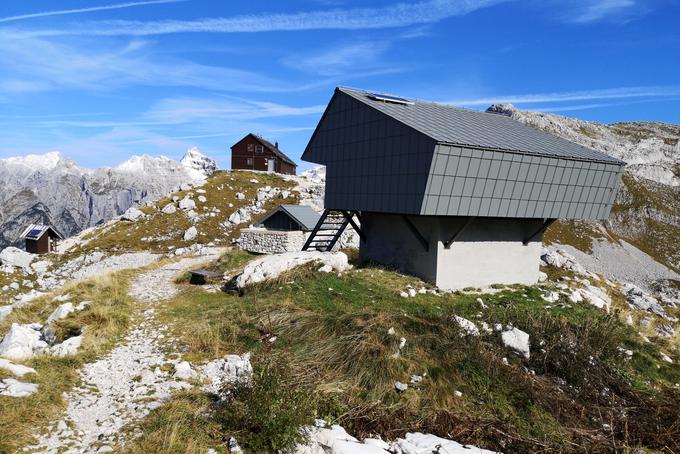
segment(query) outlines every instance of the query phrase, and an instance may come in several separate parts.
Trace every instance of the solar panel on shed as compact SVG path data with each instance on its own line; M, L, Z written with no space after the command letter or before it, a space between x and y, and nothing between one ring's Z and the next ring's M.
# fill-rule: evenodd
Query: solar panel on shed
M32 237L35 238L39 236L40 236L43 231L43 229L32 229L27 235L28 237Z

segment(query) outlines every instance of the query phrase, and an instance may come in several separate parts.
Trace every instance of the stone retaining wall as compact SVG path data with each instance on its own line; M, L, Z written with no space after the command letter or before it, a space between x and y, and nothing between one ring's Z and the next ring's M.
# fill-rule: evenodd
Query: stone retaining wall
M241 234L239 240L239 247L244 250L257 253L263 253L270 254L297 251L301 251L308 234L301 231L277 231L260 228L246 228L241 230Z

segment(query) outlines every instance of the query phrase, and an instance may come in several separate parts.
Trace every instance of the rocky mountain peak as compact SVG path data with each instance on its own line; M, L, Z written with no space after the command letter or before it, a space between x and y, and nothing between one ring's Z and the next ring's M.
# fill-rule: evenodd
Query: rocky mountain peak
M194 171L193 173L199 177L204 178L213 174L217 168L217 165L215 160L205 155L196 147L193 147L187 150L180 162L183 166Z

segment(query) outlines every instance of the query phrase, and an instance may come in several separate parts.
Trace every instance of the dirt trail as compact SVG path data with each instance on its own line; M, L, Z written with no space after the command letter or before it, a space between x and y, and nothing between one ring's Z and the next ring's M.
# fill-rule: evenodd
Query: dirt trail
M81 371L82 384L64 396L68 403L66 412L62 419L48 426L48 433L38 436L36 445L27 448L27 452L72 453L108 452L110 446L122 443L119 432L121 428L144 417L168 398L174 390L191 387L189 383L173 377L174 365L180 361L167 353L176 351L176 341L169 336L168 329L155 320L155 303L172 297L179 292L173 281L180 272L218 258L220 250L211 254L193 258L186 258L140 275L130 286L129 294L146 307L140 321L108 355L84 366Z

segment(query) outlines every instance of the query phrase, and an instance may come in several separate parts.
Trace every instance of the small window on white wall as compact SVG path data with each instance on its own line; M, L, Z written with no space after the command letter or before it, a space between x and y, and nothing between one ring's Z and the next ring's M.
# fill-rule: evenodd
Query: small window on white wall
M256 145L255 148L256 153L262 153L263 151L263 146L261 145Z

